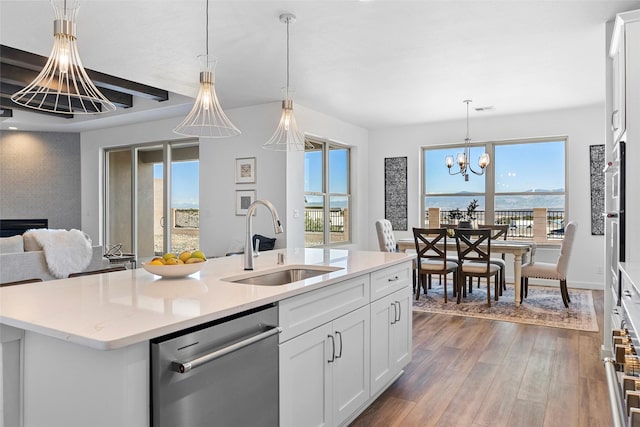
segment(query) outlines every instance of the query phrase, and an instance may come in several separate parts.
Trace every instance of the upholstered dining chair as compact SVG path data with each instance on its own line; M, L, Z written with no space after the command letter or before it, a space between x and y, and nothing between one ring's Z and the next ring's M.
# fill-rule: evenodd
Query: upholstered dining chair
M398 252L397 242L396 241L391 222L386 219L381 219L376 221L375 225L379 246L380 251L385 252ZM416 264L414 258L413 265L413 285L415 291L416 281Z
M427 279L431 283L431 275L436 274L440 276L444 276L444 302L447 303L447 277L448 273L453 273L453 295L455 298L458 287L458 274L457 276L458 263L447 260L446 240L447 242L447 230L444 228L413 228L413 231L417 256L416 261L416 265L418 281L416 288L416 300L418 300L420 295L420 289L421 287L427 295ZM441 248L437 245L441 243Z
M487 229L475 229L457 228L455 232L457 252L458 252L459 266L458 275L459 273L458 303L461 299L461 294L466 295L465 284L468 278L470 286L472 277L484 277L487 282L487 296L488 306L491 307L491 292L490 279L494 276L494 286L495 288L494 297L496 301L498 300L500 284L498 276L500 272L500 268L498 265L491 263L491 230Z
M564 239L561 246L559 258L556 263L536 262L535 261L522 267L521 276L521 303L523 297L526 297L528 293L528 282L529 278L534 278L552 280L558 280L560 284L561 295L566 309L571 301L568 292L566 281L566 275L572 247L573 245L577 223L571 220L565 227Z

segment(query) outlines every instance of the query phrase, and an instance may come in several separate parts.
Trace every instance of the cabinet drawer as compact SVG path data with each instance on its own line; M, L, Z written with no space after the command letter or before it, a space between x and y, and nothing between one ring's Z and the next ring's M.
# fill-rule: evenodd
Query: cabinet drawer
M281 343L343 315L369 303L370 299L369 292L369 275L364 275L348 280L284 300L279 303L279 325L283 330L279 337Z
M412 280L412 265L410 261L405 263L390 267L371 273L371 301L374 301L410 285Z

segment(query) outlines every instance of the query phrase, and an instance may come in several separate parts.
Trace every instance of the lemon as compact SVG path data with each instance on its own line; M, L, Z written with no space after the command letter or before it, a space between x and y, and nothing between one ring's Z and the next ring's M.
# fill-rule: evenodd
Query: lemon
M166 259L165 264L166 265L177 265L179 260L175 257L173 258Z
M151 265L164 265L164 263L158 259L155 259L148 263Z
M178 257L173 253L167 253L163 255L163 259L166 261L170 259L174 259Z
M184 251L177 257L184 262L192 256L192 253L189 251Z
M206 260L206 256L205 255L202 251L198 250L197 250L193 252L192 251L191 258L198 258L204 260Z
M164 259L160 257L155 257L150 261L152 262L156 261L163 265L164 265ZM153 265L157 265L159 264L155 264Z

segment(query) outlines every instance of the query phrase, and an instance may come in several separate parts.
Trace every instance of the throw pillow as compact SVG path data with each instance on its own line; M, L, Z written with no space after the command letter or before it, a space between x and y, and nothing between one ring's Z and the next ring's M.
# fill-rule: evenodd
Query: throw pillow
M17 253L24 252L23 237L20 235L10 237L0 238L0 253L4 254L9 253Z

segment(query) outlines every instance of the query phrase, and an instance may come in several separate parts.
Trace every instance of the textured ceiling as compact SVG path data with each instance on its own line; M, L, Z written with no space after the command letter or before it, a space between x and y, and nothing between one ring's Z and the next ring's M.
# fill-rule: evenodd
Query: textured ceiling
M297 22L291 26L291 82L296 91L296 103L369 129L464 118L464 99L473 99L472 107L495 106L492 111L474 114L510 114L604 103L605 23L618 12L640 8L640 1L597 0L521 1L338 1L210 1L210 52L219 58L216 76L218 94L225 109L278 101L285 82L285 26L277 18L283 11L297 14ZM128 1L84 0L78 18L78 44L83 63L89 68L167 90L178 95L166 103L142 102L140 108L122 112L111 118L91 118L89 127L112 125L120 118L139 119L176 113L197 93L199 66L197 56L205 52L205 1L134 0ZM48 1L25 0L13 1L0 0L0 44L48 56L52 43L52 10ZM20 120L47 126L50 121L31 114L14 114L14 118L2 121L3 130L10 121ZM72 119L61 124L70 128L81 120Z

